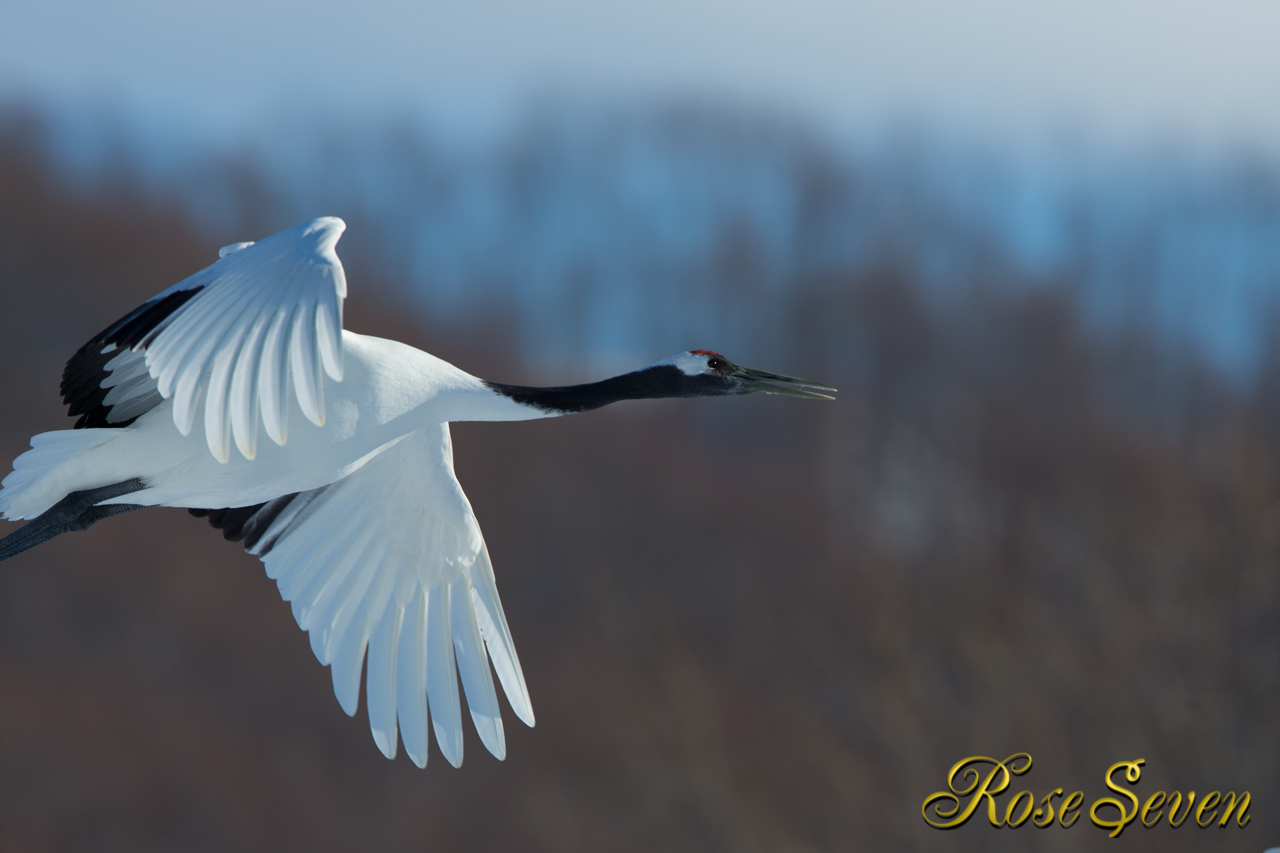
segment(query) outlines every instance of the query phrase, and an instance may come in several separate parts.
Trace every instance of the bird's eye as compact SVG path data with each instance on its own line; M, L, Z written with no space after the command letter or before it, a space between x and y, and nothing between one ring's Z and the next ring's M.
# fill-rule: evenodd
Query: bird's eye
M708 360L708 367L714 370L718 370L722 369L726 366L724 360L717 358L712 358Z

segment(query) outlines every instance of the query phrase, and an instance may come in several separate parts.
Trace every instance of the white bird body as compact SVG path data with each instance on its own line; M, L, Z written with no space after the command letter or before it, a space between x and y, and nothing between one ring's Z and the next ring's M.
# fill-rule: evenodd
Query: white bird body
M95 436L107 439L84 453L65 460L38 483L0 505L10 519L35 518L69 493L139 476L148 488L103 502L198 508L249 505L327 485L352 473L381 450L414 431L455 421L492 421L523 420L552 416L494 393L481 380L409 344L342 331L345 380L326 389L324 426L317 426L305 417L295 395L289 398L287 443L259 442L254 460L234 452L222 463L209 452L204 432L195 429L183 436L173 425L173 398L166 399L125 428L92 430Z
M463 752L458 674L480 739L500 759L506 746L489 662L517 716L532 727L534 716L479 526L454 472L448 422L521 420L581 412L623 399L744 394L756 391L822 399L827 386L739 367L710 351L691 351L637 372L588 385L538 389L489 383L406 344L347 332L340 327L347 280L334 248L345 224L325 217L257 242L226 247L217 263L164 291L90 341L67 365L62 388L78 428L36 435L0 488L0 510L7 519L34 519L0 542L0 561L117 512L158 505L191 508L262 559L322 664L331 666L336 696L347 714L355 714L366 653L368 710L374 739L387 758L396 756L398 734L413 761L426 765L429 719L442 753L457 767Z

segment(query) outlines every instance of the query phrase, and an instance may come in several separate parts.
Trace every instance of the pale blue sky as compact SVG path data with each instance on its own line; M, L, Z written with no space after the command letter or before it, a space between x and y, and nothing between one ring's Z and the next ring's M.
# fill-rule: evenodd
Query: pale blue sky
M1019 0L887 0L883 2L700 0L582 0L437 2L402 0L233 0L202 4L165 0L0 0L0 97L21 97L74 108L103 102L139 119L233 140L279 115L331 114L342 121L405 112L462 129L485 131L514 115L532 98L550 95L597 100L700 96L798 116L836 133L873 132L903 119L977 141L1041 142L1072 134L1103 145L1139 146L1173 137L1199 148L1245 143L1280 151L1280 3L1092 0L1038 4Z

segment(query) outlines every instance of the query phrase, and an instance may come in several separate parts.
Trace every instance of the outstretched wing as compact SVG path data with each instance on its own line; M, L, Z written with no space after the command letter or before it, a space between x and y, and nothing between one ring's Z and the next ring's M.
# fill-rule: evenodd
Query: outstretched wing
M174 422L184 436L191 431L202 398L207 443L215 458L228 461L232 437L246 459L255 457L259 421L273 440L283 445L287 437L288 389L291 383L305 416L318 426L324 422L323 373L342 381L342 302L346 295L345 274L334 248L346 225L339 219L327 216L258 241L226 247L217 262L158 295L92 339L66 364L61 390L72 414L81 416L75 427L122 426L172 396Z
M489 557L474 514L454 474L447 423L405 436L348 477L316 490L282 497L257 507L198 512L263 560L322 664L330 665L337 699L350 716L357 712L362 664L367 654L367 693L370 724L375 742L389 759L396 755L397 729L412 760L420 767L427 763L429 717L442 753L451 764L459 766L464 756L456 672L460 672L470 714L483 743L500 760L506 755L503 728L488 663L490 658L515 714L531 727L534 723L528 692L499 598Z

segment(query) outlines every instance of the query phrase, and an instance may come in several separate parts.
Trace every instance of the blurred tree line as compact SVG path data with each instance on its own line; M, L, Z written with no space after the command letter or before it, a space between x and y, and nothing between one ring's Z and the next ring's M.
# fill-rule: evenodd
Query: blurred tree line
M1264 348L1252 384L1227 380L1189 344L1172 343L1139 324L1091 324L1068 263L1052 281L1018 281L1018 264L956 220L933 221L970 260L962 283L940 294L937 269L910 226L878 240L874 262L841 263L829 210L856 204L858 188L815 151L791 171L813 212L782 239L765 222L731 216L697 252L700 272L628 292L644 328L715 335L674 347L717 346L739 362L830 382L842 390L838 402L814 405L781 398L628 403L579 417L521 424L456 425L457 472L482 522L539 721L528 731L508 715L508 761L497 763L469 736L469 760L456 772L434 753L425 772L376 752L362 707L354 721L341 714L324 671L258 562L179 509L130 514L54 542L0 567L0 850L632 850L1081 849L1105 838L1086 818L1071 829L992 829L981 817L949 834L925 826L919 807L960 757L1031 752L1036 764L1013 788L1084 790L1087 805L1104 794L1103 771L1117 760L1147 759L1139 790L1251 791L1253 820L1246 829L1128 828L1114 846L1141 850L1260 849L1277 839L1280 749L1280 629L1275 618L1280 537L1280 352ZM87 338L154 293L211 261L218 244L274 231L294 206L245 164L219 171L236 200L218 226L189 200L119 167L88 183L67 181L37 116L10 112L0 130L0 456L16 457L32 433L67 426L56 394L62 362ZM348 328L400 338L500 382L546 378L522 347L546 315L574 316L583 336L600 335L581 299L610 299L609 287L558 280L531 314L512 294L520 263L492 272L480 310L434 317L403 310L409 269L360 233L360 209L318 209L350 220ZM797 262L778 269L769 242L784 243ZM516 236L536 266L537 239ZM528 181L557 180L540 166Z

